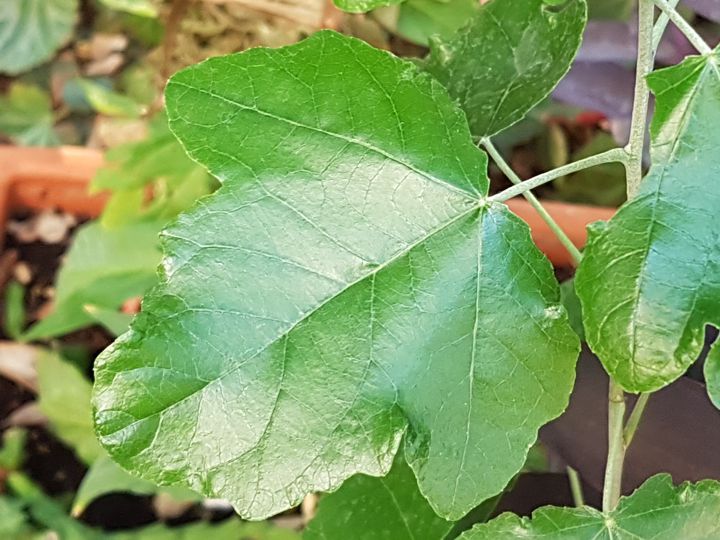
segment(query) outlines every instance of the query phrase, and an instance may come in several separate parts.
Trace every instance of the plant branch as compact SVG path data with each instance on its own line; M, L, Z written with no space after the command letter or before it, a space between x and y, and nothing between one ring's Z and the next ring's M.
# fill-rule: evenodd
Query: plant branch
M623 436L624 428L625 398L623 389L610 377L608 404L608 455L604 481L602 508L604 512L610 512L615 509L621 494L622 473L626 449Z
M629 142L626 148L628 156L628 160L626 164L628 200L632 198L638 190L642 179L642 162L649 101L649 89L646 79L647 75L652 71L654 64L654 54L652 43L654 20L654 9L653 0L639 0L639 11L638 54L631 126Z
M685 36L696 49L699 52L704 55L709 54L713 51L711 48L686 20L676 11L675 7L666 0L654 0L654 2L663 12L677 27Z
M570 174L602 164L614 162L627 163L627 153L625 149L619 148L615 148L587 158L565 165L516 184L505 190L490 197L490 201L503 202L516 196L525 194L528 191L566 175Z
M666 12L662 11L655 24L653 31L653 51L657 52L661 42L663 36L670 19ZM670 0L668 3L673 9L679 4L680 0Z
M572 257L577 266L580 262L583 256L577 248L539 201L530 191L524 190L523 195L547 224ZM481 143L488 152L497 165L513 184L521 184L522 181L505 160L489 139L481 139Z
M566 470L571 490L571 492L575 506L579 508L584 506L585 504L583 493L582 486L579 475L575 469L567 465Z
M623 434L623 438L625 449L629 448L647 404L649 398L651 394L649 393L643 393L638 398L635 404L628 420L625 426Z

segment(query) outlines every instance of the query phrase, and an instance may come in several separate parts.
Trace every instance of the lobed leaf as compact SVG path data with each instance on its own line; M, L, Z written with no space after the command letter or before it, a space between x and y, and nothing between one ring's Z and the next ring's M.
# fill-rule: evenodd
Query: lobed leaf
M15 75L34 67L50 58L58 48L66 42L70 37L77 18L78 0L3 0L0 16L0 73Z
M358 475L347 480L338 491L322 498L316 515L308 525L303 536L304 540L334 540L340 538L351 540L415 540L421 538L432 540L442 540L448 533L454 524L438 517L420 492L414 474L402 456L398 455L390 472L386 477L380 478Z
M424 64L425 69L440 81L466 112L472 133L478 137L491 136L518 122L536 105L546 98L567 72L579 48L587 17L586 0L493 0L480 8L470 22L453 37L431 39L431 52Z
M591 225L585 256L576 276L576 288L582 303L587 340L608 371L628 392L643 392L657 390L678 378L697 358L703 346L706 324L720 324L720 245L716 222L720 205L720 154L717 150L720 139L717 129L720 119L720 72L717 65L718 52L710 56L691 58L677 66L656 72L648 79L657 99L653 127L652 166L636 197L624 205L608 223Z
M212 59L178 73L169 83L166 95L171 126L191 155L225 183L165 231L162 281L147 297L130 330L100 356L96 364L95 419L101 441L116 460L131 471L162 484L184 484L199 492L228 499L244 517L261 518L295 506L308 492L333 490L353 474L386 475L404 436L405 453L422 491L439 514L455 519L499 491L521 467L540 426L564 411L573 382L579 342L568 324L550 264L532 243L527 226L503 205L487 203L486 155L473 145L465 119L439 84L412 65L357 40L323 31L296 45L276 50L260 49Z
M671 477L665 473L650 478L630 496L621 498L617 508L606 515L592 507L573 508L545 507L535 511L530 519L506 513L487 523L479 525L460 536L458 540L510 540L514 539L573 540L578 539L611 540L705 540L720 537L720 525L717 516L720 511L720 483L710 480L673 486Z

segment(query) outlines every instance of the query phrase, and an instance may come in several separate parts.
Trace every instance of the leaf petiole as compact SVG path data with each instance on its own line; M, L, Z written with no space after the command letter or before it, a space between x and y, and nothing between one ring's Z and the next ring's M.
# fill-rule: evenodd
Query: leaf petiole
M685 36L696 49L699 52L704 55L712 53L712 49L687 21L676 11L675 7L666 0L653 0L655 4L675 25Z
M527 189L521 189L520 192L528 201L550 228L572 257L576 265L579 265L583 255L542 205L538 199ZM512 183L518 185L523 183L519 176L515 173L499 152L488 138L482 138L480 144L484 147L500 169L508 178ZM494 201L507 200L505 199L490 198L489 200Z
M566 175L590 168L599 165L614 162L626 164L628 157L626 150L621 148L616 148L560 167L536 176L530 179L521 182L491 197L492 201L502 202Z

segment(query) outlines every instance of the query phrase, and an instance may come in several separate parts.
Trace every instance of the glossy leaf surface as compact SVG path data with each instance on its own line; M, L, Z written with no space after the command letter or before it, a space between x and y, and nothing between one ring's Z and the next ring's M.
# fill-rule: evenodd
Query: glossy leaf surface
M0 12L0 73L15 75L31 68L49 59L60 46L69 39L77 18L78 0L3 0Z
M545 507L535 511L531 518L523 518L507 513L485 524L479 525L460 536L460 540L581 540L708 540L720 537L720 522L717 518L720 508L720 483L708 480L693 484L687 483L674 487L669 475L658 475L650 479L630 496L621 498L616 510L607 515L591 507L573 508Z
M494 0L482 7L469 23L451 38L431 40L431 51L424 68L437 78L466 112L473 135L481 137L494 135L520 120L536 105L548 95L568 70L579 47L586 20L586 5L584 0L566 0L560 4L547 0Z
M720 324L720 245L716 228L720 205L720 137L717 127L720 123L720 73L717 66L718 55L707 58L690 58L681 65L656 72L649 80L657 99L653 128L652 167L635 198L623 206L608 224L597 224L591 227L585 256L577 274L576 287L582 303L587 340L608 371L626 390L634 392L657 390L678 378L697 358L704 345L705 324Z
M242 515L260 518L297 505L308 492L334 489L353 474L386 475L404 435L406 453L423 493L443 516L458 517L501 489L520 468L540 426L564 410L573 381L578 342L566 319L550 264L533 245L526 225L501 205L487 203L486 157L472 142L465 119L439 84L410 63L334 32L321 32L297 45L276 50L258 49L210 60L176 74L167 87L167 102L171 126L191 154L225 184L165 231L162 282L147 297L130 330L100 357L96 365L96 425L103 444L123 466L161 483L184 483L197 491L229 499Z
M325 496L321 499L317 513L308 526L303 535L304 540L334 540L340 538L348 540L415 540L419 539L442 540L454 525L438 516L420 492L414 474L402 456L398 455L389 474L380 478L358 475L347 480L337 492Z

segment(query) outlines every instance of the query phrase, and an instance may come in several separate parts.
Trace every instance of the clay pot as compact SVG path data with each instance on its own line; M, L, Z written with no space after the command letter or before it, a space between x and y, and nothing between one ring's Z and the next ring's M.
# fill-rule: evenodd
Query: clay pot
M38 210L57 209L83 217L97 217L101 212L107 199L105 195L89 195L88 184L103 163L103 154L95 150L80 147L34 148L0 145L0 249L4 240L5 224L11 211L23 209L28 210Z
M87 188L90 181L103 163L103 155L99 151L83 147L33 148L0 145L0 244L3 240L5 223L10 212L21 209L34 210L57 209L85 217L95 217L100 214L106 201L106 195L90 195ZM555 202L547 202L543 204L577 246L582 247L586 240L585 226L593 221L610 219L613 209ZM530 225L536 243L557 267L571 266L572 261L568 253L534 209L521 197L508 202L510 208Z

